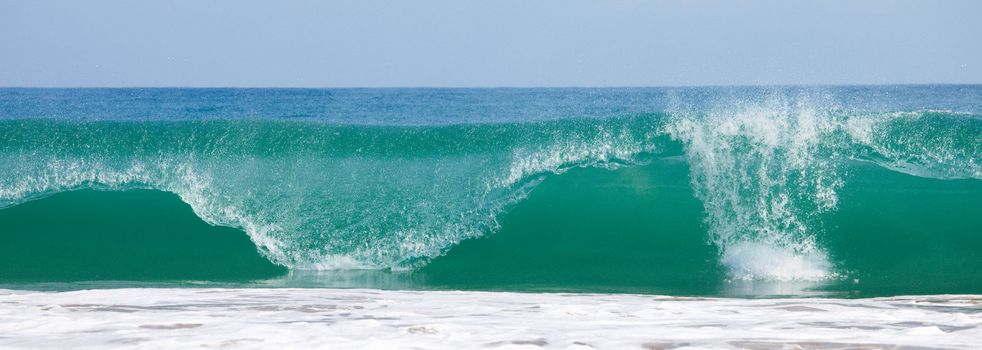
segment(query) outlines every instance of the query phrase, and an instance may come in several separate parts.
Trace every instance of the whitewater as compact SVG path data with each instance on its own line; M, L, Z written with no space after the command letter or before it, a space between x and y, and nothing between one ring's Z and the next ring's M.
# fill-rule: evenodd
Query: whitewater
M192 347L249 349L260 348L307 349L313 347L391 349L417 348L438 349L482 348L503 349L825 349L975 349L982 345L982 300L975 296L899 297L868 299L719 299L626 295L384 291L351 289L182 289L114 289L54 293L0 290L0 343L6 348L188 348Z

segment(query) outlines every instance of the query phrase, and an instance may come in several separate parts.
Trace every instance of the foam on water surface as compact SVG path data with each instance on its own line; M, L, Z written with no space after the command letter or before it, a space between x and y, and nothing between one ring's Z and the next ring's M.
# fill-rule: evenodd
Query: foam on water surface
M739 280L757 280L761 279L779 281L793 281L797 280L816 281L835 277L831 270L826 256L821 251L814 251L806 253L799 253L768 245L748 243L743 243L727 247L721 259L722 263L729 267L729 273L732 279Z
M630 295L388 291L357 289L119 289L55 292L0 291L0 347L10 349L67 348L262 348L303 349L328 347L345 349L362 348L385 349L419 348L438 349L484 348L505 349L851 349L976 349L982 346L982 299L977 296L930 296L865 299L754 299L693 298Z

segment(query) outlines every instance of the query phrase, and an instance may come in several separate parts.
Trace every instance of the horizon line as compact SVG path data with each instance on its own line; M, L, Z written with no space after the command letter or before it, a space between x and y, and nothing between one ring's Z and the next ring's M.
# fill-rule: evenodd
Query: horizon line
M975 86L982 85L982 82L970 83L936 83L841 83L801 84L797 83L785 84L712 84L690 85L618 85L600 86L580 85L556 86L511 86L507 85L493 86L447 86L431 85L409 86L216 86L184 86L178 85L144 86L139 85L125 86L58 86L54 85L46 86L0 86L0 89L304 89L319 90L336 89L340 90L347 89L353 90L360 89L469 89L479 90L484 89L490 90L495 89L632 89L655 88L733 88L758 87L863 87L914 86Z

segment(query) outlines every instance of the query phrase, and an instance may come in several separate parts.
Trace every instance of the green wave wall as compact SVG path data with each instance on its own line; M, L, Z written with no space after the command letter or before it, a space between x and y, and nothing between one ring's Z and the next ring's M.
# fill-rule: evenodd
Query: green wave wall
M443 126L361 126L292 121L248 120L178 121L75 121L24 119L0 121L0 213L12 215L35 199L77 189L117 190L150 189L176 194L205 223L242 229L268 261L294 271L354 269L409 271L430 286L489 288L512 286L709 293L735 281L835 281L822 288L846 291L975 292L982 288L978 274L982 204L982 122L977 116L938 111L867 114L753 106L723 113L664 113L601 119L568 119L528 123L467 124Z
M193 214L190 207L173 194L156 191L136 190L113 192L79 190L59 194L40 200L30 202L0 211L0 278L4 282L44 282L106 280L208 280L231 281L272 278L284 274L286 269L263 258L243 232L232 228L209 225Z

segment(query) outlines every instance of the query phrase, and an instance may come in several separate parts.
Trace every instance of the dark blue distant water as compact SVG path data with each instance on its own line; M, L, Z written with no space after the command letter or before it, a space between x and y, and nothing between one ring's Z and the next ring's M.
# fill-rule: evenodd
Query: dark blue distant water
M532 121L576 117L603 117L662 112L667 110L729 108L733 105L777 99L859 111L903 111L937 109L979 114L982 110L982 86L959 85L941 86L780 87L606 88L512 89L185 89L176 88L94 89L0 89L0 118L125 119L230 119L253 118L284 119L312 119L336 123L417 125Z

